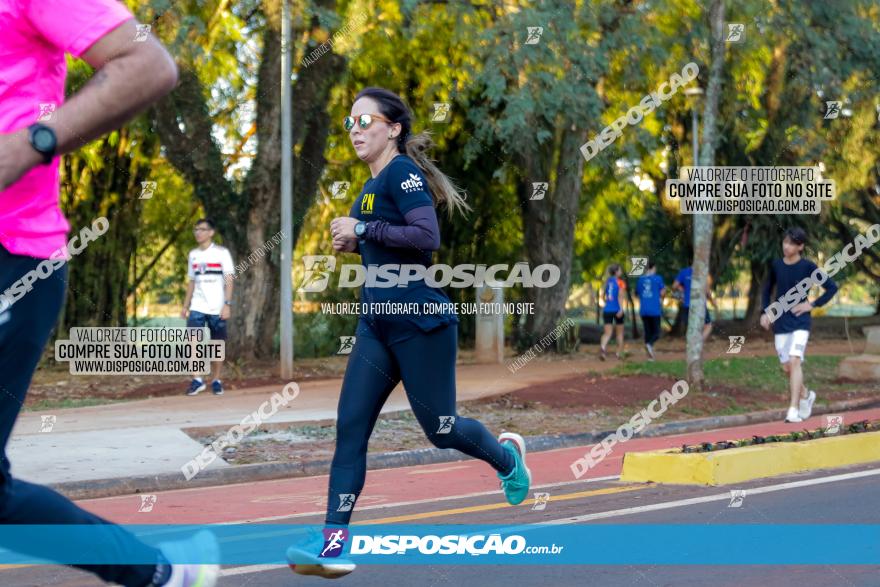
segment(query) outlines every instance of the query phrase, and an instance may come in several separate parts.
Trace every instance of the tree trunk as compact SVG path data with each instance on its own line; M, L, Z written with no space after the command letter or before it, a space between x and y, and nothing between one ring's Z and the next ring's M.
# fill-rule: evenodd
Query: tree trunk
M750 329L757 326L762 312L762 290L763 284L767 277L768 267L766 263L759 262L752 260L750 263L751 276L748 294L748 303L745 316L746 328Z
M706 290L709 267L714 219L712 214L696 214L693 219L694 225L693 235L694 253L689 319L687 331L687 378L692 390L701 392L704 382L704 376L702 368L702 356L703 344L702 333L706 308ZM721 90L725 55L724 24L724 0L713 0L710 13L710 22L712 42L712 54L703 117L703 131L700 143L700 166L710 166L714 164L717 141L718 107Z
M543 200L529 200L532 190L531 181L550 181L549 164L550 156L546 153L525 157L523 168L526 172L526 181L519 183L521 208L523 212L524 242L531 271L544 263L559 267L560 279L552 288L525 288L526 301L534 303L535 313L529 315L520 343L522 347L530 346L553 330L562 317L569 290L575 222L583 174L584 159L578 147L586 141L586 131L576 127L562 132L555 185L550 185Z
M153 122L161 135L167 159L193 184L195 197L201 202L207 215L216 221L218 229L236 264L264 245L280 228L280 160L281 13L279 0L269 0L261 4L266 23L262 33L263 43L256 94L258 151L240 191L225 177L222 154L212 137L212 123L199 79L190 64L179 64L180 83L174 92L153 109ZM299 156L294 159L293 241L295 245L325 164L324 154L329 126L329 116L326 111L332 88L338 83L345 68L345 60L331 50L311 65L299 71L292 92L294 100L293 140ZM280 270L279 249L275 249L235 278L234 307L230 321L227 355L231 358L267 358L274 355L274 337L278 331ZM323 10L335 10L335 1L317 2ZM306 35L309 31L293 30L292 39ZM315 17L310 24L314 32L320 25Z

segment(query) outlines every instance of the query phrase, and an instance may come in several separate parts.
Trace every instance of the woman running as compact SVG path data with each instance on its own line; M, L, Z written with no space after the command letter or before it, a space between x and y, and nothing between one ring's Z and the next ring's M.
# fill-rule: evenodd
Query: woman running
M288 561L295 572L333 578L352 572L354 564L338 557L342 547L338 545L365 482L368 441L383 404L401 380L413 412L430 441L438 448L453 448L489 464L496 470L507 500L512 506L521 503L527 495L532 477L525 463L526 449L521 435L503 432L496 440L480 422L456 415L455 376L458 319L455 314L381 314L370 311L369 305L386 302L411 304L444 303L451 301L441 289L428 286L423 280L409 281L407 287L374 287L367 281L361 291L362 312L356 330L356 342L348 361L338 405L336 446L330 473L325 531L288 550ZM443 203L450 215L470 209L456 188L424 153L432 145L426 132L411 136L411 113L399 96L384 88L366 88L359 93L344 124L357 156L369 166L371 174L347 217L336 218L329 224L335 251L360 253L364 266L401 265L429 265L441 242L435 206Z
M607 356L606 347L612 335L612 328L617 341L618 349L616 355L618 359L623 358L624 344L624 312L620 297L626 288L625 282L621 279L622 269L619 264L615 263L609 266L608 271L609 276L604 285L603 291L605 303L603 313L604 331L600 340L600 359L604 361Z

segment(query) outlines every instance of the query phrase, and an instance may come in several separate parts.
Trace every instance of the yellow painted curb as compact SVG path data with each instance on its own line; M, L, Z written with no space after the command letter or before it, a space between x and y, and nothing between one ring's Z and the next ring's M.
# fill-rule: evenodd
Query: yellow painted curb
M678 484L723 485L778 475L864 463L880 460L880 432L868 432L796 442L779 442L704 453L682 453L680 449L666 449L657 451L629 452L625 454L620 480L627 482L652 482Z

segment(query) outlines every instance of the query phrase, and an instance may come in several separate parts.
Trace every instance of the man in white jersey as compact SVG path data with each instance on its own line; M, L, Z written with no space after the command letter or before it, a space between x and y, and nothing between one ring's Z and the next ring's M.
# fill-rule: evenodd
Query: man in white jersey
M209 327L211 339L227 340L226 322L231 314L234 266L229 250L213 242L214 224L210 219L203 218L198 220L194 228L194 234L198 247L189 252L188 259L188 275L189 281L181 315L187 319L187 327ZM220 375L223 361L212 361L213 380L212 391L215 395L223 395L223 389ZM196 375L191 382L186 395L193 396L206 389L206 385L200 376Z

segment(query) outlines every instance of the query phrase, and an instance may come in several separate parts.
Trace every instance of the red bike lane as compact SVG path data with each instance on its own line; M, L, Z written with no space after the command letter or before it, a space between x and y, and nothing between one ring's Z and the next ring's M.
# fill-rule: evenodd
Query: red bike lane
M289 516L321 515L325 508L328 477L317 476L157 492L155 501L143 498L143 494L79 501L81 506L115 522L125 524L205 524L281 520ZM439 499L496 491L502 500L495 471L482 461L470 459L463 461L368 471L365 487L358 501L358 508L424 501L426 512L437 508L432 503ZM620 475L624 453L676 447L687 444L762 436L819 427L825 425L825 416L816 416L801 424L787 424L780 421L668 436L632 439L614 447L612 452L579 480ZM576 481L571 464L589 452L592 445L528 453L527 458L534 486ZM846 423L880 418L880 408L842 413ZM357 510L352 521L359 519Z

